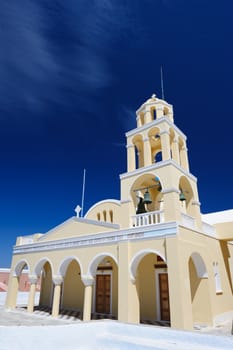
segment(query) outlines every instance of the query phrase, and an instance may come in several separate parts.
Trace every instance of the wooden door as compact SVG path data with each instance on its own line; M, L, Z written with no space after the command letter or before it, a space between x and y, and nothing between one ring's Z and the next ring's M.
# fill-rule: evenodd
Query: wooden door
M103 274L104 275L96 275L96 312L99 313L109 314L110 312L110 303L111 283L111 275L107 275Z
M161 320L166 321L170 321L170 312L169 297L168 278L168 274L166 273L159 273L159 282L160 300L160 310Z

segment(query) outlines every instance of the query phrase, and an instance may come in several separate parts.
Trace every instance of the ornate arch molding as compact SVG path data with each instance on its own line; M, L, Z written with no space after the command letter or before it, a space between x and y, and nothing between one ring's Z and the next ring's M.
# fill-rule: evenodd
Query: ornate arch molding
M138 266L142 259L147 255L152 253L158 255L166 262L166 260L163 254L160 252L156 250L150 249L144 249L146 250L139 251L132 259L130 263L129 268L130 279L133 284L136 282L136 275Z
M199 253L195 252L193 253L192 253L190 257L192 260L194 264L197 274L198 277L201 278L208 278L208 275L205 263L203 259Z
M78 264L80 268L81 276L83 275L83 268L81 263L79 259L75 256L69 256L71 257L66 257L66 258L62 260L58 269L58 275L62 276L63 278L66 274L66 272L69 265L72 261L76 261Z
M103 252L95 256L91 261L88 268L88 274L86 274L92 278L95 276L97 268L100 262L106 257L111 257L118 267L118 262L116 258L113 254L107 252Z
M14 269L13 276L18 277L19 277L24 267L27 266L28 268L28 274L30 271L30 266L27 260L25 259L21 260L16 264L16 265Z
M49 259L45 257L45 258L40 259L39 262L37 262L34 268L33 274L37 276L39 276L44 265L48 262L51 268L52 274L52 275L54 274L54 270L53 265L50 259Z

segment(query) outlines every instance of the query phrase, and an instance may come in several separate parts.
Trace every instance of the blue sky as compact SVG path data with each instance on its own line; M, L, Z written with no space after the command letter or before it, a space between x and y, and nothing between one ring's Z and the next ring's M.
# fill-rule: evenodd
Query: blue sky
M201 209L203 213L232 208L233 187L232 182L233 165L231 159L232 144L233 54L233 34L232 21L233 5L232 1L202 0L57 0L1 0L0 16L0 162L1 166L0 199L1 218L0 223L1 244L0 253L0 267L10 266L12 248L17 236L46 231L75 214L73 209L81 202L83 169L86 168L86 187L84 212L97 201L108 198L120 198L119 174L126 172L125 132L135 127L135 110L154 92L161 98L160 77L160 66L163 65L165 99L174 106L175 123L187 136L191 172L198 178L199 197L202 204Z

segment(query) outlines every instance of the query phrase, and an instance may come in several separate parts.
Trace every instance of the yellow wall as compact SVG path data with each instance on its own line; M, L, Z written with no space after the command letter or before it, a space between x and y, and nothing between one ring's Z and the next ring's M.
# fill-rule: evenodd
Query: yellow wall
M80 268L76 261L72 261L69 265L67 269L63 284L63 290L62 307L66 309L73 309L82 311L83 309L84 287L80 274Z

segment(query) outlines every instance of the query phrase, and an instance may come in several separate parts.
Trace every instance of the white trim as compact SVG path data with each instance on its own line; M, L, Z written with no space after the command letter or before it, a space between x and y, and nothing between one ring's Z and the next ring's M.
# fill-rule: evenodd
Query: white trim
M55 231L68 223L68 222L73 221L74 221L75 217L72 217L68 219L62 223L56 226L50 230L48 231L41 235L43 236L39 237L38 241L40 241L44 239L45 238L46 238ZM25 237L24 235L23 237Z
M156 287L155 285L156 291L156 313L157 319L158 321L162 321L161 318L161 312L160 295L160 289L159 278L159 274L164 273L166 273L168 276L168 272L167 267L163 268L156 268L155 271L155 279ZM170 299L169 301L169 309L170 307ZM169 291L169 287L168 285L168 289Z
M31 271L30 266L27 260L25 259L21 259L15 266L13 269L13 276L16 277L20 276L23 270L25 270L25 264L28 268L27 270L29 274Z
M106 223L106 222L88 219L77 217L72 217L69 219L45 233L40 237L39 238L37 242L38 242L42 241L46 239L52 234L70 222L80 222L93 225L95 226L113 228L118 229L120 226L117 224ZM22 237L26 237L28 236L24 236ZM33 243L35 242L30 242ZM22 243L21 245L23 245Z
M120 180L121 180L132 177L132 176L137 175L144 174L146 170L148 172L162 168L168 165L172 165L176 168L184 175L190 179L196 182L197 182L197 178L189 172L182 167L172 159L168 159L170 160L162 161L158 162L148 166L142 167L126 173L120 174Z
M34 267L33 271L33 275L34 274L39 276L46 262L48 262L50 266L52 275L53 277L54 271L53 265L51 261L51 260L46 257L42 258L38 261ZM38 270L39 268L39 272Z
M110 275L110 313L108 314L112 315L112 277L113 271L105 270L100 271L100 270L96 272L96 275ZM93 292L92 313L96 313L96 278L95 276L93 287Z
M106 232L97 234L87 234L80 237L70 238L59 240L43 242L34 243L25 245L15 246L13 248L13 255L20 254L31 253L44 251L50 251L67 249L71 249L83 247L98 246L108 245L117 244L121 241L129 241L153 239L159 239L162 237L164 238L168 236L175 236L178 230L178 226L177 222L171 222L167 223L164 223L141 227L136 227L124 230Z
M190 256L194 264L196 271L198 277L204 279L204 278L208 278L208 274L205 263L202 257L199 253L195 252L190 255L192 256Z
M88 210L84 217L85 219L91 211L96 207L100 205L108 203L115 204L119 206L120 206L120 201L115 199L105 199L107 200L103 200L96 203Z
M161 257L166 264L166 261L165 256L158 251L159 250L151 249L144 249L139 251L133 256L133 257L130 262L129 267L129 271L130 279L133 284L137 281L136 280L137 269L140 262L146 255L150 254L154 254Z
M78 264L80 269L81 277L83 274L83 268L81 263L77 256L69 256L67 257L66 257L61 261L59 265L58 272L57 274L62 276L65 277L67 270L67 269L72 261L76 261Z
M134 134L139 133L151 127L156 126L165 122L176 131L178 135L184 139L185 142L187 139L186 135L167 117L161 117L158 119L156 119L149 123L145 124L144 125L133 129L125 133L125 135L127 138L134 135Z
M107 252L103 252L94 256L94 257L89 264L88 269L88 275L93 277L96 273L98 266L103 259L107 257L113 258L112 259L116 264L118 267L118 262L116 258L113 254Z
M120 226L119 224L115 224L108 222L96 220L83 218L79 217L75 217L74 220L77 222L79 222L96 226L101 227L113 228L118 229L120 228Z
M9 268L0 268L0 273L10 273L11 269Z

